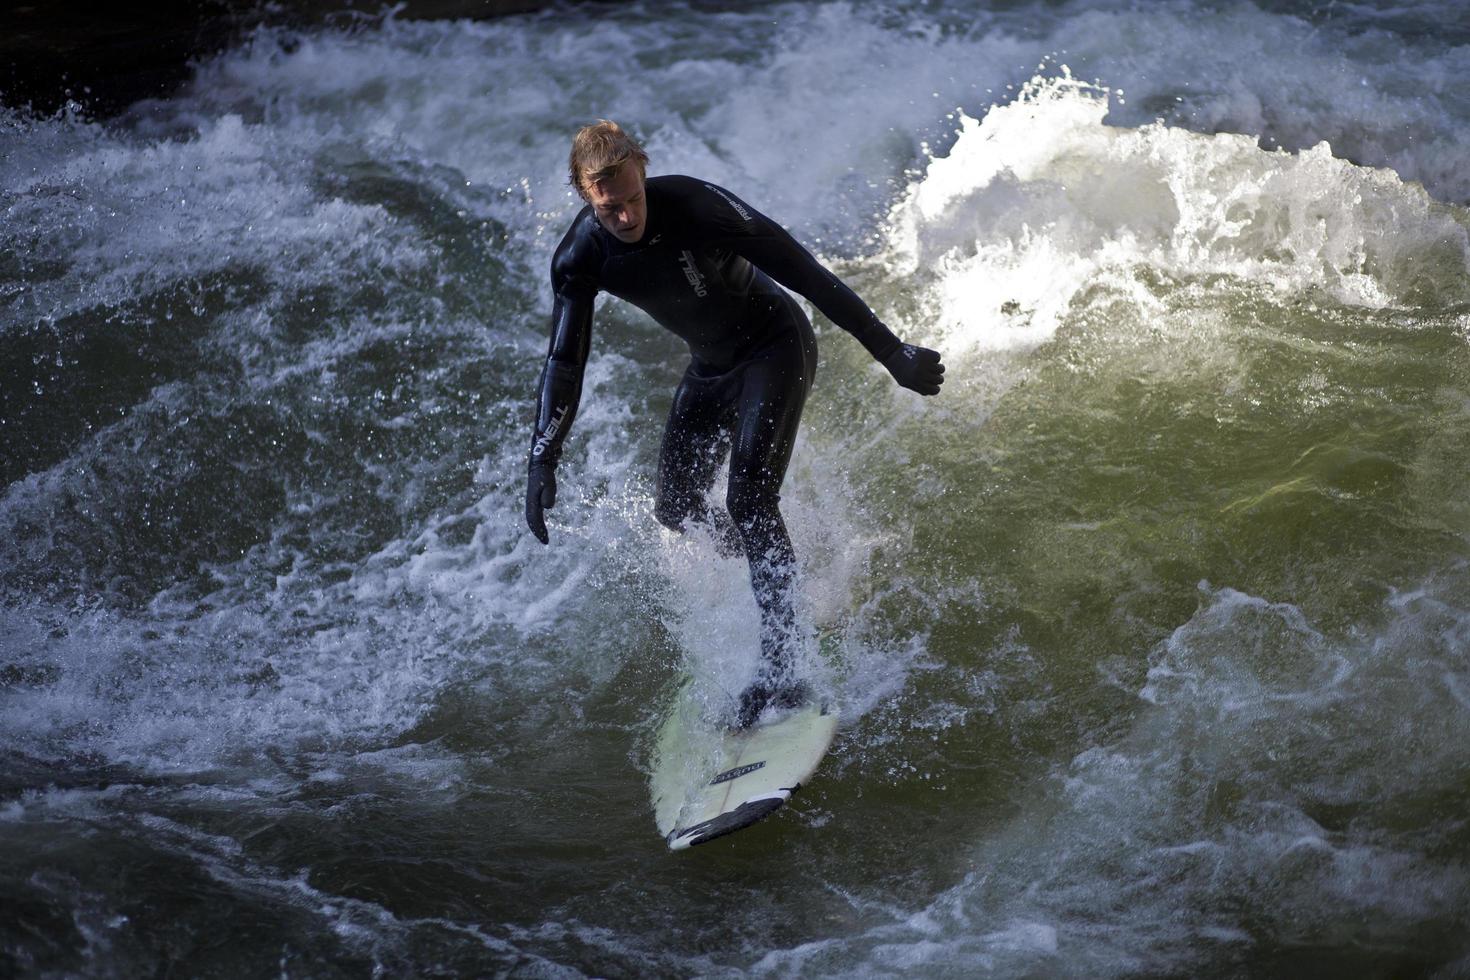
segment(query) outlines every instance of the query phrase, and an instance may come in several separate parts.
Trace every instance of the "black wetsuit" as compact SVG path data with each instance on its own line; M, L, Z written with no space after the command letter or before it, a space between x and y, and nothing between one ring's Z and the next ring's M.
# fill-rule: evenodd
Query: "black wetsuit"
M860 299L779 226L724 189L686 176L661 176L646 180L647 220L639 242L625 244L603 228L590 206L580 212L554 254L551 271L554 299L551 343L541 380L531 466L555 465L577 408L590 341L594 296L602 290L638 306L688 343L692 358L674 397L663 440L658 473L656 512L659 522L678 530L690 519L710 524L728 547L746 554L762 622L762 650L774 666L783 666L787 638L793 629L794 553L778 508L780 490L817 362L815 338L805 314L777 282L806 297L831 320L854 336L877 360L886 361L903 345ZM731 455L726 507L733 524L706 501L725 452Z

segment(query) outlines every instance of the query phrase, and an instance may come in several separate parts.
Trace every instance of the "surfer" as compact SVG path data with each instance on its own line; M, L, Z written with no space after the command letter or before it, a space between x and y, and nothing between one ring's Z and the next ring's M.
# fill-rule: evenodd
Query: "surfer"
M639 307L688 344L692 358L674 395L663 437L657 474L655 513L661 524L681 532L690 521L708 526L724 554L746 556L760 617L764 669L738 700L737 725L746 728L769 703L792 707L806 695L788 653L795 638L795 554L778 506L780 490L817 362L815 338L808 318L779 284L803 296L866 348L902 386L923 395L937 395L945 372L938 352L903 343L856 294L824 267L784 229L722 187L687 176L646 177L647 153L615 123L603 120L576 133L569 159L570 182L586 203L551 258L553 309L549 350L540 379L526 499L526 521L538 541L549 543L543 512L556 502L556 466L578 406L590 342L594 297L603 290ZM708 501L718 467L727 454L730 462L724 509Z

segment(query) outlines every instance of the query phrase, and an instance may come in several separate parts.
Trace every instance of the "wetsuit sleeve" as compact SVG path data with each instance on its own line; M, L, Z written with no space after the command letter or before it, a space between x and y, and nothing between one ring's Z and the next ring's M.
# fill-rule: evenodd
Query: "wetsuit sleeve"
M583 271L576 246L575 225L553 257L551 276L554 296L550 341L538 388L536 419L529 463L554 466L559 460L563 443L575 417L580 398L584 373L590 347L592 316L597 287L594 279Z
M830 320L855 337L876 360L882 361L900 348L901 341L850 288L822 265L782 227L761 213L715 185L705 184L710 219L720 230L720 244L730 248L782 285L808 299Z

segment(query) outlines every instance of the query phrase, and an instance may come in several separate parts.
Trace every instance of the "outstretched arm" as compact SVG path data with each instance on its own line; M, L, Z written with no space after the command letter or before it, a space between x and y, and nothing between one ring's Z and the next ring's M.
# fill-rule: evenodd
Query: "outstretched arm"
M852 335L890 372L899 384L926 396L937 394L943 381L944 368L937 351L903 343L848 286L822 265L780 225L712 185L706 185L724 201L719 221L733 233L727 240L730 247L782 285L810 300L824 315Z
M549 349L539 382L536 420L529 459L526 504L526 521L534 536L545 545L549 538L543 511L554 507L556 495L555 467L560 458L562 445L576 415L590 343L594 293L589 289L557 290L554 301Z

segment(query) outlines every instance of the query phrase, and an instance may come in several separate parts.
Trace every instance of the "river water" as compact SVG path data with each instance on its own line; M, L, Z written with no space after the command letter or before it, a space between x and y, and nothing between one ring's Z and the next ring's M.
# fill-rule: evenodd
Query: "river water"
M915 2L601 5L484 22L367 20L309 32L265 31L199 65L184 90L107 121L0 113L0 963L7 974L678 976L1470 976L1470 131L1470 24L1458 3ZM764 825L687 853L669 854L654 827L647 780L658 723L683 676L735 691L757 662L756 622L743 565L652 520L653 471L664 412L685 360L678 343L635 309L601 300L582 413L568 443L549 549L531 540L521 515L534 386L546 343L548 255L577 209L562 174L570 131L604 115L644 137L657 173L692 173L724 184L793 229L908 339L943 350L949 381L936 400L899 390L848 336L818 318L822 362L783 498L800 557L809 664L840 706L838 740L814 782Z

